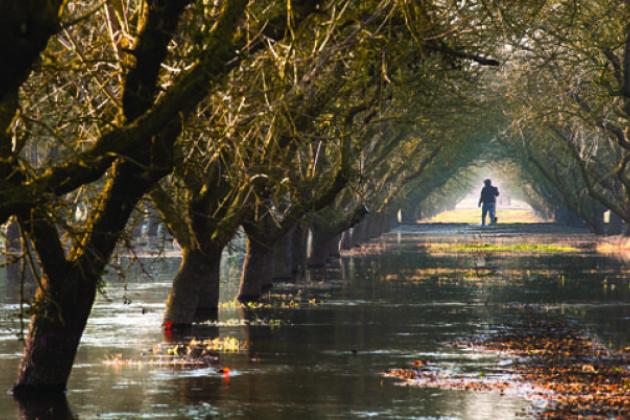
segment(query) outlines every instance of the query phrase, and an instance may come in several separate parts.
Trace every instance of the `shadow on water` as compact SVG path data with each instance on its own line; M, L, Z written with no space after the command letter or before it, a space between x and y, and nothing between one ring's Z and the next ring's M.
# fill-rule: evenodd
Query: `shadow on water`
M73 414L66 397L57 397L59 398L47 399L43 398L39 399L33 399L25 401L18 401L17 403L19 410L18 418L21 420L75 420L79 418Z
M510 418L532 404L519 397L461 391L399 387L381 374L388 369L400 367L420 358L442 369L479 374L496 370L496 355L467 352L450 345L457 338L488 334L510 323L519 311L532 309L577 321L588 332L612 347L630 345L630 265L592 252L585 244L594 239L581 232L537 227L538 231L519 233L520 226L479 232L463 226L426 227L413 225L387 235L339 259L327 269L310 271L295 283L280 283L269 293L271 301L253 309L232 305L238 283L237 259L233 267L226 266L222 294L223 305L217 318L210 316L189 330L163 335L160 327L164 302L179 260L145 261L144 268L129 267L126 281L107 279L107 296L99 296L88 323L69 385L67 401L34 407L21 407L8 396L0 397L1 418L36 418L29 413L59 412L58 418L97 418L120 419L159 416L170 418L203 418L217 415L266 418L363 417L417 417ZM167 350L192 339L232 338L246 344L244 351L219 353L213 363L201 366L152 365L148 364L108 365L103 362L114 356L133 361L142 359L155 345ZM6 293L7 281L0 277L0 387L10 388L22 346L15 340L17 301ZM548 243L560 240L580 246L579 252L555 253L429 252L431 243L487 242L512 245L519 242Z

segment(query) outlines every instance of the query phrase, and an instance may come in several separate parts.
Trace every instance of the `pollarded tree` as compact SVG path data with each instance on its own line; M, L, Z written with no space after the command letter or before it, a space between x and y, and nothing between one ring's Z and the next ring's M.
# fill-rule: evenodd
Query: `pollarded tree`
M106 106L117 111L102 117L106 122L97 125L88 141L81 142L79 137L66 139L71 151L38 170L31 170L20 157L23 149L32 141L21 114L15 112L18 103L35 103L28 93L49 67L46 59L54 57L55 72L99 72L103 62L83 59L78 48L70 54L62 54L67 40L103 26L102 20L109 21L110 7L90 9L79 3L47 2L43 6L30 2L20 5L3 6L3 16L15 22L6 26L6 40L16 39L15 44L2 43L7 56L15 57L15 67L4 80L0 95L3 105L2 176L0 215L3 221L11 214L17 215L23 230L34 244L42 270L41 284L34 302L29 334L14 393L18 396L27 396L44 392L62 392L65 388L77 347L93 302L100 278L133 209L142 197L158 180L171 171L173 146L188 115L212 88L214 83L236 66L244 53L261 47L261 41L252 35L264 27L268 36L282 36L287 27L286 8L282 6L268 8L249 6L247 1L221 2L211 6L198 5L187 8L190 1L156 1L138 2L136 19L121 18L130 34L118 43L94 38L94 47L110 49L110 57L122 57L111 65L118 68L119 74L99 87L101 96L112 96ZM96 191L88 198L90 213L70 251L58 230L55 218L64 202L55 199L93 182ZM201 8L205 14L206 25L195 27L197 36L187 59L190 64L176 75L162 68L171 58L168 50L176 41L180 17L193 18ZM304 6L295 4L292 10L294 22L315 11L316 4L309 2ZM86 96L77 91L63 98L77 101L77 108L103 105L99 102L81 105ZM243 25L247 14L256 14L259 25ZM83 14L74 25L66 25L60 20ZM54 134L60 129L54 125L50 131ZM95 124L88 118L86 127ZM108 83L119 88L110 90Z
M531 142L532 131L545 149L554 148L561 154L556 158L565 162L551 165L555 173L549 173L547 179L557 178L571 169L573 177L582 181L571 199L574 208L582 207L591 225L599 225L600 211L597 207L605 206L627 220L630 208L628 204L628 180L627 157L630 150L626 137L629 118L630 68L630 34L627 23L630 11L627 3L620 7L618 2L599 0L591 2L550 2L545 7L539 21L531 25L524 36L513 44L512 62L506 69L505 91L508 102L506 110L514 120L514 141ZM541 162L545 171L551 167L545 162ZM601 205L588 203L596 199Z
M314 151L307 136L298 131L308 132L307 122L326 105L317 96L325 101L333 97L335 85L328 87L328 91L309 93L328 62L335 57L336 41L328 39L328 47L309 57L305 54L334 33L341 19L347 20L346 15L333 13L333 19L324 16L321 22L310 22L293 30L291 37L274 42L242 62L200 109L181 141L174 175L153 191L151 195L167 225L182 248L182 262L167 301L164 323L167 327L190 325L196 313L216 311L218 305L219 271L221 252L234 235L256 196L256 189L266 178L273 179L290 175L291 153ZM312 191L318 187L316 183L327 177L314 170L314 157L306 153L296 161L311 167L307 174L292 177L293 181L310 182ZM282 127L284 109L297 109L297 119L303 121L291 127ZM278 187L281 198L291 197L296 193L285 188L286 182L279 182ZM296 220L307 208L303 205L303 210L293 211L289 219ZM317 156L323 155L332 146L325 145L317 149ZM325 30L313 34L309 28L313 23ZM270 191L276 186L271 180L264 185ZM285 143L279 147L274 137ZM300 203L293 203L296 209Z

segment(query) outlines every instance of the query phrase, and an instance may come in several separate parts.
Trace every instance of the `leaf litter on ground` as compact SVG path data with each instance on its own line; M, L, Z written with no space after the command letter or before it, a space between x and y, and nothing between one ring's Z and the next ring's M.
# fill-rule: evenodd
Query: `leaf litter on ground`
M402 379L403 384L416 387L477 391L496 391L502 394L522 395L535 403L531 414L540 418L630 418L630 346L619 349L610 349L568 322L530 317L524 321L497 328L493 334L455 342L451 344L462 349L495 353L509 363L503 363L505 369L489 374L460 373L443 369L430 363L413 364L409 368L393 369L386 372L384 376Z

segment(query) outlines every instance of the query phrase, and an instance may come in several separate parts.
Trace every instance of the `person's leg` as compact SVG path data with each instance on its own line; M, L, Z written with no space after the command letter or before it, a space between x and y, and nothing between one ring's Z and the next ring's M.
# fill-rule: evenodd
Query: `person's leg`
M485 222L487 213L488 212L488 208L487 204L483 203L482 206L482 221L481 225L484 226L485 226Z
M496 209L496 204L494 203L492 203L487 206L489 207L488 209L490 217L490 224L495 224L496 222L496 215L495 217Z

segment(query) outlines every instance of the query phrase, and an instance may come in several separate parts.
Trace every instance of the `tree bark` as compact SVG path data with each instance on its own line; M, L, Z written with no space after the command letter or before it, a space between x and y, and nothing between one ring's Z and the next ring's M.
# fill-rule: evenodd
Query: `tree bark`
M419 217L419 211L418 206L406 206L401 209L401 224L416 224Z
M293 228L276 243L273 248L273 272L272 281L287 281L293 279L294 265L294 235L297 228Z
M311 231L312 237L310 253L308 257L308 267L317 268L325 266L329 256L330 256L331 244L334 240L334 236L326 229L315 224L311 226Z
M201 321L211 319L216 319L218 313L220 286L220 277L222 250L214 250L205 252L206 258L206 262L209 270L205 278L201 280L198 305L195 314L195 321Z
M341 251L342 250L348 250L352 249L351 229L347 229L342 233L339 246Z
M610 217L607 229L607 234L610 235L618 235L622 233L623 231L623 219L616 214L615 212L611 211L610 213Z
M370 215L368 215L369 219L369 238L376 238L382 235L384 231L384 215L381 213L377 213Z
M380 219L380 214L372 213L366 216L366 229L365 227L366 235L366 239L371 239L380 236L380 225L379 227Z
M341 256L340 253L340 248L341 234L337 234L332 237L331 238L329 242L329 258L338 258Z
M354 227L352 231L352 247L360 247L366 240L367 217L356 225Z
M103 152L102 143L87 151L85 160L78 157L47 173L48 187L44 191L60 195L100 178L107 169L112 175L101 192L98 203L89 219L81 245L73 249L68 260L58 233L48 218L40 215L41 209L26 200L26 205L12 203L5 213L18 215L22 226L28 226L45 275L37 294L26 344L13 394L17 397L40 397L45 393L61 394L65 389L81 336L86 324L95 296L100 277L133 210L142 196L160 179L171 171L173 164L173 144L181 131L181 119L163 118L170 113L185 118L196 104L205 97L214 78L226 73L230 67L227 63L235 57L234 36L246 4L242 1L227 2L221 18L216 25L217 38L198 66L187 73L186 83L179 83L152 107L155 97L141 97L132 107L123 99L124 115L130 121L150 121L136 125L139 131L125 130L123 146L118 146L120 153ZM157 65L156 78L162 59L157 56L165 53L171 37L149 38L146 46L142 34L134 53L137 65L129 72L124 92L142 92L138 85L149 86L153 92L159 90L156 81L141 77L132 78L131 73L146 75L150 73L141 65L146 57ZM155 28L160 34L169 34L171 28L161 19L151 19L152 11L164 11L164 16L176 24L186 4L182 1L165 3L175 8L150 9L143 33ZM108 144L104 139L117 139L116 134L111 132L98 140ZM142 109L141 102L149 103L150 109ZM28 188L24 182L18 189Z
M385 221L386 225L386 229L385 233L389 233L390 232L395 228L396 228L398 224L397 221L397 217L395 213L386 213L385 216L386 217Z
M308 230L302 224L298 224L293 232L292 247L293 250L292 255L292 274L294 275L305 271L307 263L307 246Z
M216 291L216 296L203 297L206 305L211 305L211 299L218 299L218 277L216 273L221 264L216 262L216 256L212 257L198 249L183 249L182 254L182 260L167 300L163 324L166 329L189 327L193 322L201 299L202 285L206 285L206 289L212 293Z
M42 278L44 290L50 290L50 296L44 296L42 289L38 290L35 300L37 311L31 318L28 337L23 354L16 384L13 389L13 395L19 399L30 398L35 396L56 395L62 396L66 388L79 343L96 295L96 282L89 282L77 276L63 279L65 284L72 283L73 287L54 288L49 286L49 279Z
M241 302L245 302L258 299L265 290L271 287L272 283L273 268L272 259L273 254L272 249L273 247L258 240L247 237L246 255L244 259L239 292L237 299Z
M585 222L578 216L572 211L566 208L562 207L555 210L554 217L557 223L565 224L572 227L585 227Z
M596 234L600 235L604 235L606 232L603 216L604 215L604 211L602 210L600 211L596 211L594 216L593 217L593 229Z

